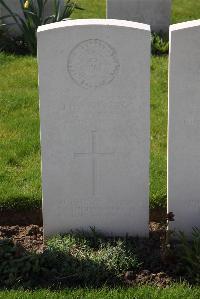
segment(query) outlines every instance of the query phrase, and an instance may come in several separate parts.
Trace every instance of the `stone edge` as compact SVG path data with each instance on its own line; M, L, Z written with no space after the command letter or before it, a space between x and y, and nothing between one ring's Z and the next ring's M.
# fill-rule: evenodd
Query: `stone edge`
M194 21L189 21L180 23L174 24L170 26L170 32L177 31L177 30L181 30L194 27L200 26L200 20L192 20Z
M148 31L150 31L150 25L145 24L136 22L122 20L108 19L78 19L76 20L68 20L55 23L47 24L48 25L39 26L37 32L39 33L44 31L56 29L61 28L76 26L99 25L103 25L121 27L125 27L130 28L143 30Z

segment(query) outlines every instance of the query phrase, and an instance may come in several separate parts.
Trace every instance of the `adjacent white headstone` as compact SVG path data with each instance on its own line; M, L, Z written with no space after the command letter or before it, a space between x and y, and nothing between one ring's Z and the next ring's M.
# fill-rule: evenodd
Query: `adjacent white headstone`
M151 25L151 30L154 32L160 33L158 32L168 33L169 29L171 13L171 0L107 0L107 18L114 19L120 19L127 20L149 24Z
M174 212L175 216L175 220L169 228L184 231L190 236L193 227L200 226L200 21L193 21L174 25L170 27L170 59L169 82L169 126L168 149L168 211Z
M133 235L148 236L148 228L149 206L148 200L149 170L149 116L150 48L150 29L148 25L116 20L73 20L40 27L38 31L38 50L42 155L43 199L43 215L45 235L49 235L79 229L88 230L92 226L108 235Z
M23 12L21 8L20 0L4 0L5 4L10 8L12 12L18 14L21 18L25 19L24 18ZM16 36L21 34L21 31L19 27L18 27L13 19L14 18L8 18L1 21L0 22L4 24L9 24L9 28L8 26L6 27L10 29L9 30L9 34L13 36ZM46 17L52 15L54 10L54 1L52 0L48 0L45 7L45 12L44 17ZM5 7L0 4L0 17L3 16L4 16L9 14ZM63 0L60 0L63 6L64 4ZM34 1L38 2L36 0Z

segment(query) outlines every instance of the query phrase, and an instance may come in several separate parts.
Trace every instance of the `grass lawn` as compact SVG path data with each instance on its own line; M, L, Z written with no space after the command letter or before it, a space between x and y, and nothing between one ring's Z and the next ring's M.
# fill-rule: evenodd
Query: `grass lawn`
M81 289L74 290L72 289L67 289L60 291L55 292L47 290L41 290L33 292L27 291L0 291L0 299L19 299L45 299L49 298L54 299L112 299L172 299L200 299L200 288L192 288L182 285L174 285L173 287L166 289L161 289L150 287L145 287L122 289L103 289L99 290Z
M39 121L39 105L37 85L37 62L35 58L31 57L17 57L9 55L0 54L0 109L1 113L0 118L0 135L1 139L0 148L0 206L22 208L40 207L41 203L41 185L40 162ZM150 178L150 199L151 207L166 206L166 149L167 127L167 57L152 57L151 72L151 147ZM174 0L172 18L173 22L183 21L200 17L200 4L195 0ZM105 0L79 0L80 5L85 8L85 11L76 11L73 15L74 18L103 18L105 15Z
M84 8L84 11L80 11L76 10L73 14L72 18L105 18L106 12L106 1L104 0L78 0L77 2L79 3L82 8Z
M200 1L192 0L172 0L172 15L171 22L172 24L182 22L191 20L200 19Z
M12 204L16 206L25 204L27 206L39 205L41 200L40 154L39 131L39 107L37 85L37 66L36 59L31 57L20 57L8 56L0 54L0 106L1 112L0 119L0 136L1 140L0 147L0 205L12 206Z

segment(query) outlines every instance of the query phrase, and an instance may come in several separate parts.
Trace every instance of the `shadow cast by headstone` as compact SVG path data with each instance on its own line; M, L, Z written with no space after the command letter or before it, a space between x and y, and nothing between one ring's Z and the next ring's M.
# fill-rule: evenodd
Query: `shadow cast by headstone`
M91 260L89 257L77 258L72 254L57 250L49 249L44 250L44 252L38 254L29 252L26 249L9 239L0 240L0 289L17 289L22 287L26 289L48 288L49 289L59 289L65 287L89 287L96 288L107 285L111 286L118 285L122 283L115 273L108 270L103 264L99 264Z
M127 236L123 238L117 237L106 237L98 232L92 227L90 232L76 231L66 235L59 235L47 241L48 245L45 250L38 253L27 251L21 244L15 243L10 239L5 239L0 241L0 288L13 289L23 288L26 289L36 289L41 288L54 290L65 288L76 288L81 287L96 288L100 288L104 286L113 287L120 286L127 287L126 274L131 271L132 280L128 281L128 285L134 285L137 281L138 277L141 278L141 283L148 282L154 285L171 281L179 281L182 274L178 272L176 256L178 252L171 249L166 252L165 239L166 231L165 229L150 233L150 238L131 237ZM136 256L135 262L126 264L121 269L120 264L123 259L131 260L131 252ZM123 242L127 253L124 257L122 250L121 252L117 246L118 242ZM107 261L115 265L108 267ZM102 248L108 251L102 250Z
M31 225L33 224L43 226L42 211L41 207L37 207L37 203L35 209L34 207L30 208L28 205L29 202L33 202L35 200L30 197L23 196L25 197L14 197L8 198L9 208L7 205L0 208L1 217L0 218L0 225L6 225L10 226L17 225L23 226L27 225Z

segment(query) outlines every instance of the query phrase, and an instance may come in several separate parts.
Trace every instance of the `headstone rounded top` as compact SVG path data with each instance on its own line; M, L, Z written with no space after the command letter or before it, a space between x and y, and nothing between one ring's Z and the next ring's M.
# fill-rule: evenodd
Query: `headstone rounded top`
M141 23L123 20L111 19L74 19L76 20L59 21L61 22L52 23L44 25L38 27L37 32L39 33L44 32L50 30L54 30L62 28L66 28L71 29L69 28L74 28L74 26L110 26L128 28L143 30L151 32L150 31L150 25L145 24Z
M87 88L96 88L105 85L109 84L116 76L118 72L119 68L119 62L116 51L113 47L106 42L99 39L90 39L81 42L74 47L70 53L68 59L68 71L72 79L80 86Z
M184 29L191 29L189 28L194 29L195 27L199 27L200 25L200 20L193 20L191 21L183 22L171 25L170 26L170 32L179 30Z

